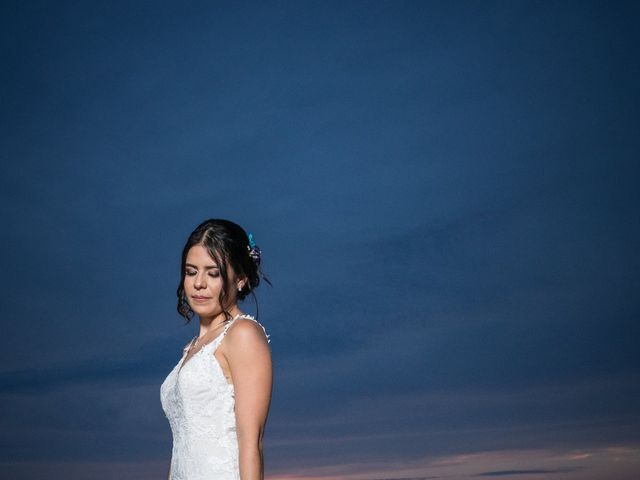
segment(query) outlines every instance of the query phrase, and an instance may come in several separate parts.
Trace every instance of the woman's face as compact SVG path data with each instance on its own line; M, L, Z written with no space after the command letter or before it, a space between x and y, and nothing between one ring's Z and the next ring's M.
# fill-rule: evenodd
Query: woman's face
M191 309L200 317L215 317L222 313L222 307L219 303L219 296L223 286L223 281L218 266L205 247L201 245L194 245L188 252L185 264L184 290ZM227 265L227 273L229 278L228 297L225 305L227 309L236 303L236 275L231 267Z

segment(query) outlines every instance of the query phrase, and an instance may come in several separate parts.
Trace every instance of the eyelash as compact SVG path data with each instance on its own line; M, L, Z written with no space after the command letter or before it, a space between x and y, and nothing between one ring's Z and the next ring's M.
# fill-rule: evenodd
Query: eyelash
M197 272L188 270L184 272L186 276L192 276L196 275ZM209 274L209 276L213 278L217 278L220 276L219 272L215 272L217 273Z

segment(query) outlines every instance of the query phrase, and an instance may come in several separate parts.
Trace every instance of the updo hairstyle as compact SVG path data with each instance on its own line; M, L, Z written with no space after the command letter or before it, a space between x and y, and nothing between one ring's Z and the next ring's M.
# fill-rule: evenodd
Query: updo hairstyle
M246 281L241 290L236 293L238 301L244 300L249 294L253 295L256 306L256 319L258 315L258 304L254 291L259 285L261 275L270 286L270 282L262 273L259 263L254 260L249 252L250 239L244 229L236 223L222 219L209 219L200 224L190 235L184 247L182 254L180 281L177 291L178 302L177 309L178 313L186 319L186 323L190 322L194 313L187 301L184 291L184 284L187 254L194 245L202 245L216 263L219 269L222 280L222 287L219 297L219 304L223 305L229 294L229 289L236 287L229 284L228 268L230 265L239 278L246 277ZM223 308L227 320L231 319L230 313Z

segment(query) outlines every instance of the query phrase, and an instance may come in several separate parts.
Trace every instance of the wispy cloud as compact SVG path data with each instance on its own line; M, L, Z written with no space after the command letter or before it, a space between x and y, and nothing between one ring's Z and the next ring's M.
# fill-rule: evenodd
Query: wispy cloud
M548 469L538 469L516 470L503 470L484 472L479 473L474 476L500 477L505 476L509 476L528 475L535 474L539 475L554 474L572 472L578 471L583 469L585 467L558 467L560 468Z
M571 459L579 452L559 449L502 450L474 452L462 454L408 458L403 461L391 459L371 458L366 464L350 463L346 462L340 465L320 465L310 468L291 466L295 473L285 474L286 469L276 468L270 478L281 480L289 478L303 478L307 480L382 480L419 479L423 478L470 479L481 477L498 477L508 479L526 478L530 475L546 476L568 480L596 480L600 478L618 478L626 480L632 480L634 472L637 473L639 445L621 448L618 453L613 453L614 448L607 447L587 450L578 453L589 455L590 459Z

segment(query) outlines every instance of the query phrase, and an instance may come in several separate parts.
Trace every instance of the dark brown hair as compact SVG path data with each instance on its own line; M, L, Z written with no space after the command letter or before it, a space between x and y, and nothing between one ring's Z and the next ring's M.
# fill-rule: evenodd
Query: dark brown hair
M186 323L189 323L194 313L188 304L184 290L184 284L186 265L186 260L189 250L196 245L201 245L205 247L218 266L222 280L222 287L219 297L219 303L222 307L228 295L229 282L228 265L232 268L239 277L246 277L247 281L237 293L238 301L244 300L249 294L253 295L256 305L256 319L258 315L258 303L254 291L259 284L261 275L270 286L271 282L262 273L259 263L254 260L249 253L249 238L244 229L237 224L228 220L220 219L210 219L201 223L190 235L184 247L182 254L180 281L177 291L178 302L177 309L178 313L186 319ZM231 315L223 308L227 321L231 319Z

